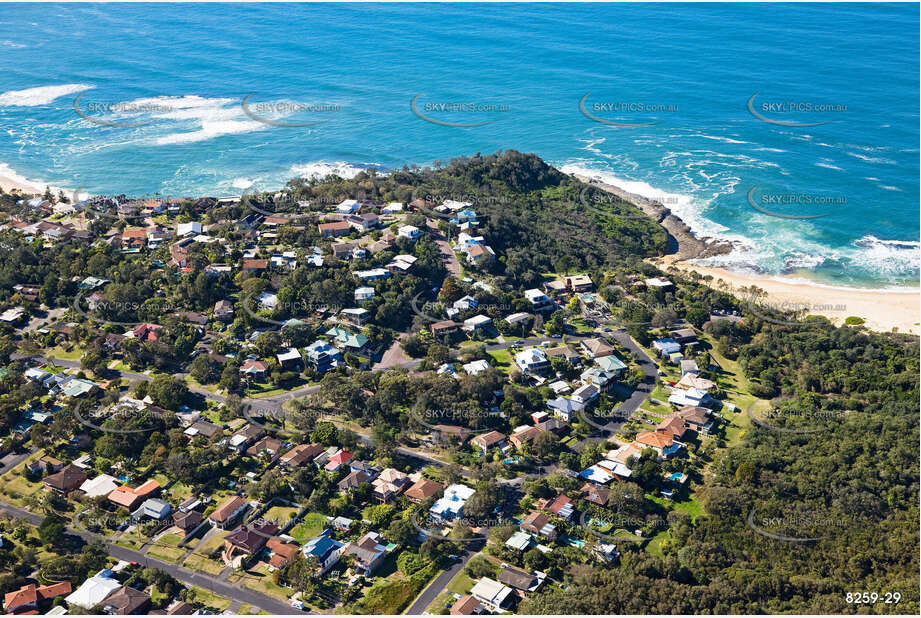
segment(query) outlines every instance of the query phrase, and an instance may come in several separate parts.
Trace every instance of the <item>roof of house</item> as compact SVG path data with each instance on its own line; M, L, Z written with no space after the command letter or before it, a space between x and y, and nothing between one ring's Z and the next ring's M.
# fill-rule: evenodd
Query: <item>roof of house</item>
M635 437L635 442L644 445L656 448L665 448L671 445L673 441L673 437L670 431L658 430L638 433Z
M580 490L580 492L584 499L590 502L601 505L606 505L610 496L610 491L609 489L587 481Z
M237 511L246 504L245 500L239 496L232 496L215 510L210 516L211 519L219 523L226 521Z
M428 479L422 478L411 486L405 493L406 496L419 500L423 500L438 494L444 487L443 485L434 481Z
M142 614L139 610L149 603L151 598L148 594L130 587L122 586L110 594L101 604L105 607L111 607L115 609L114 613L120 615Z
M225 541L236 547L248 552L253 553L265 545L268 539L272 536L277 533L279 529L277 525L267 522L253 524L240 526L225 537Z
M68 464L58 472L45 478L44 484L55 489L62 491L73 489L80 486L83 482L87 480L87 476L84 471L72 464Z
M294 447L280 458L281 463L296 466L301 465L316 458L321 453L325 450L323 446L316 443L310 444L300 444Z
M535 577L529 573L510 567L502 567L499 573L498 582L520 590L528 590L533 584Z
M474 614L481 604L477 599L470 595L466 595L455 601L450 610L450 615L470 615Z
M502 433L494 430L476 436L470 441L476 445L484 448L488 448L505 440L506 440L506 435Z

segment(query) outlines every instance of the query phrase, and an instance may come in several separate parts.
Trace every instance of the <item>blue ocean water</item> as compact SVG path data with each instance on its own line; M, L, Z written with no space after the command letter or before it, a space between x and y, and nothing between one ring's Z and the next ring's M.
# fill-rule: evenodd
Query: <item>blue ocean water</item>
M825 283L871 287L916 286L919 273L919 21L917 5L848 4L742 5L34 5L0 6L0 171L74 190L164 195L237 194L248 186L274 188L295 175L353 171L369 164L386 169L511 148L536 153L564 170L589 174L661 200L701 234L736 240L740 249L709 264L797 276Z

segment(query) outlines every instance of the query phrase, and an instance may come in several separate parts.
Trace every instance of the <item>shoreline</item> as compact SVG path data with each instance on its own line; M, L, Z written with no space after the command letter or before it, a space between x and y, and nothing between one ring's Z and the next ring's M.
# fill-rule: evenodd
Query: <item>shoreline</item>
M669 254L647 260L666 272L671 268L713 279L702 281L714 289L727 290L742 298L745 290L755 286L767 293L760 302L780 309L805 308L809 314L824 315L837 325L842 325L847 317L854 316L862 318L871 330L882 332L896 332L918 335L921 331L921 288L870 289L822 284L789 275L757 275L692 264L690 260L728 253L734 249L733 244L724 240L696 236L688 225L662 204L581 174L571 174L577 179L611 193L639 208L663 227L670 234Z

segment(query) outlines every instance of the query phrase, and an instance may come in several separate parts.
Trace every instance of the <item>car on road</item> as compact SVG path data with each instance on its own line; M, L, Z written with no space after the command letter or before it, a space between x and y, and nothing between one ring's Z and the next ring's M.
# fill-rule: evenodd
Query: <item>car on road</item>
M561 337L561 335L559 334L558 334L551 335L551 338L556 339L560 339Z
M541 342L542 347L543 346L546 347L551 345L551 341L547 340L545 340Z
M304 610L305 608L304 603L299 600L292 600L291 602L291 606L299 610Z
M513 342L514 347L515 346L521 346L525 345L525 341L523 340L517 340Z

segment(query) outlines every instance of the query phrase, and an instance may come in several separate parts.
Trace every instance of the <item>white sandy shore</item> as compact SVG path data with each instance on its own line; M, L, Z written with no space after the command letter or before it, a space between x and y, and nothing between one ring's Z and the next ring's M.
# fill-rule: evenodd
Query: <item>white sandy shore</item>
M18 190L26 194L31 194L36 193L40 194L44 193L45 187L31 182L24 178L15 175L9 174L7 170L0 168L0 187L5 192L10 192L14 190Z
M848 316L856 316L864 319L867 327L877 331L888 332L894 329L901 333L919 334L921 318L921 290L892 291L888 290L868 290L857 288L828 286L788 280L784 277L752 276L732 272L724 269L703 267L685 263L673 263L676 268L712 276L713 280L709 283L713 288L736 292L737 297L752 298L742 290L755 286L768 293L757 302L779 310L807 309L809 314L824 315L840 326ZM667 267L663 260L660 267Z

